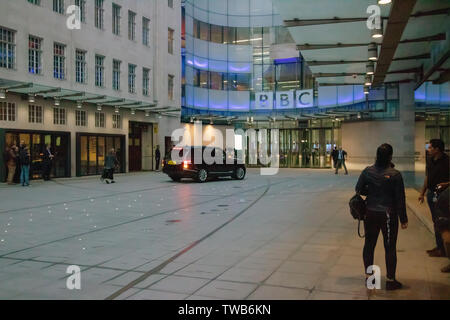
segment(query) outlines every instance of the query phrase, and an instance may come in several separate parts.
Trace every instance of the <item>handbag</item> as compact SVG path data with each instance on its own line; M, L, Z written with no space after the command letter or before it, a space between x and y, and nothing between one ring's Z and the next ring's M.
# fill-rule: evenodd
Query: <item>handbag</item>
M357 193L351 198L349 202L350 212L353 218L358 220L358 234L360 238L364 238L365 236L366 235L362 236L360 230L360 225L361 221L365 219L365 216L367 211L366 200L363 199L360 194Z

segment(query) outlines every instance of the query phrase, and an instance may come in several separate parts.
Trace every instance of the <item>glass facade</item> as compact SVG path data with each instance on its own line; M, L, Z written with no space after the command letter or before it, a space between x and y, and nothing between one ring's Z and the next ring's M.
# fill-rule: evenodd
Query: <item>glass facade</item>
M277 59L278 55L274 51L275 45L283 44L295 48L295 44L270 0L255 1L251 0L235 1L197 1L187 0L183 9L184 39L183 73L184 77L183 100L183 114L190 114L190 110L204 110L216 112L224 111L231 112L248 112L255 109L255 93L265 91L288 91L313 87L312 75L296 50L290 51L290 59Z

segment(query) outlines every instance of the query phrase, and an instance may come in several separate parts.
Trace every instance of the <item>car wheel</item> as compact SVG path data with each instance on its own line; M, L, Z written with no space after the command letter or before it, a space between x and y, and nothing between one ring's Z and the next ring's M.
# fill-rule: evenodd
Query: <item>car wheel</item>
M170 177L173 181L178 182L181 180L181 177L175 176L170 176Z
M208 177L208 172L204 169L200 169L197 174L197 181L202 183L206 181Z
M233 175L233 178L237 180L243 180L245 178L246 172L244 168L240 167L238 167L235 171Z

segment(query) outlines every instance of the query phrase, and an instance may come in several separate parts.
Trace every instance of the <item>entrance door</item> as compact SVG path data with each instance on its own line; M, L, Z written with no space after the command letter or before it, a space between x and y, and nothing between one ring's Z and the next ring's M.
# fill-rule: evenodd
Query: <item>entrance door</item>
M130 122L129 141L129 171L142 171L142 128L138 125Z

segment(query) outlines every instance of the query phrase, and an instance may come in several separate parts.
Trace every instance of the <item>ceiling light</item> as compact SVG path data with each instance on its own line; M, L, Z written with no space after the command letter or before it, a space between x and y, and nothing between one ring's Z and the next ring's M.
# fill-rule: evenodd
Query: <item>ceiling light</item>
M158 117L158 119L162 119L162 115L160 114Z
M83 102L79 101L77 103L77 108L80 109L82 108L82 103Z
M376 28L372 29L371 34L372 32L372 38L377 39L383 37L383 21L380 17L380 24L379 28Z
M131 109L131 115L135 115L136 114L136 110L135 109Z
M59 106L60 104L60 99L58 98L54 98L54 104L55 106Z
M367 95L369 94L369 89L370 91L369 86L364 86L364 94Z
M372 84L372 77L369 75L368 74L365 78L365 86L371 86Z
M102 111L102 105L98 104L97 106L97 110L100 111Z
M392 0L378 0L378 4L383 5L388 4L392 2Z
M34 94L30 94L29 93L28 98L29 103L34 103L35 102L35 98Z
M190 123L193 123L194 122L194 118L192 116L190 119Z
M210 125L213 125L214 124L212 119L210 119Z
M6 99L6 90L2 89L0 89L0 99Z
M120 111L120 107L116 106L115 109L115 113L119 113Z
M145 116L148 117L150 116L150 112L149 111L145 111Z
M374 63L375 62L371 61L366 64L366 74L369 75L373 75L374 73Z
M375 61L379 60L378 59L378 47L376 43L370 43L368 47L368 60Z

